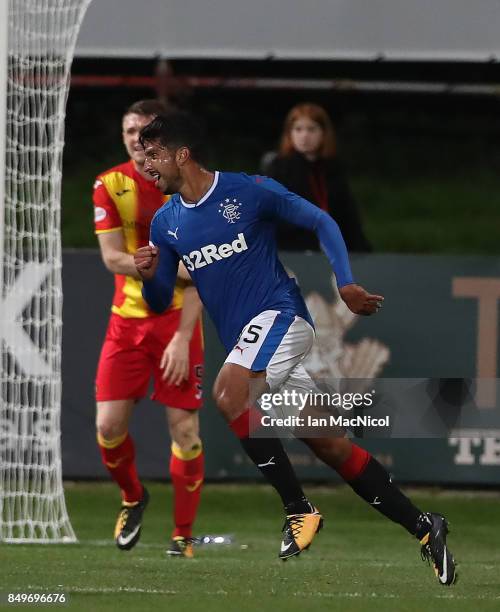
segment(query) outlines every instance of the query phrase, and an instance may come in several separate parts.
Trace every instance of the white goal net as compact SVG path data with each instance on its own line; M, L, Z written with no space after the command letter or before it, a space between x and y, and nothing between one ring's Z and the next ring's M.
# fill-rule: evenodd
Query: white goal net
M60 201L65 109L69 84L69 75L78 31L90 0L0 0L0 27L4 29L0 38L0 328L1 377L0 410L0 540L8 542L51 542L76 541L66 510L62 484L60 438L62 297L61 280Z

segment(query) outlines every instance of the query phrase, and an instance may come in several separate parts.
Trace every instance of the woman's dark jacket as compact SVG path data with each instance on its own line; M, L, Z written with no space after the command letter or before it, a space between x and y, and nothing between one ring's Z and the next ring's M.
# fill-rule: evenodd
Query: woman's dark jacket
M266 174L284 185L291 191L303 197L328 212L335 220L339 226L349 251L356 252L365 252L373 250L364 233L356 204L351 194L347 180L339 162L334 158L316 160L312 162L298 152L286 157L276 156L269 165ZM301 251L306 250L319 250L318 241L314 233L292 225L283 223L278 226L277 233L278 247L283 250Z

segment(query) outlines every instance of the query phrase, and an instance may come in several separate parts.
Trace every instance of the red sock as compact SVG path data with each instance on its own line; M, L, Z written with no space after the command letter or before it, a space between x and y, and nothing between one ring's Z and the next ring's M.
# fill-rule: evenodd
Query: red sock
M352 443L351 448L351 454L337 470L337 471L342 478L347 481L352 481L362 474L368 463L371 457L370 453L364 449Z
M143 488L138 477L135 462L135 449L133 441L128 432L123 435L112 440L106 440L99 433L97 436L103 462L112 478L120 486L123 501L131 503L139 501L142 497L143 493Z
M249 407L241 414L230 422L229 421L229 426L235 435L240 439L248 438L250 434L260 428L262 413L254 407Z
M188 451L182 451L177 444L173 442L170 464L170 472L174 494L174 516L175 528L171 537L180 536L191 537L193 524L195 519L199 503L204 474L204 458L203 449L200 443Z

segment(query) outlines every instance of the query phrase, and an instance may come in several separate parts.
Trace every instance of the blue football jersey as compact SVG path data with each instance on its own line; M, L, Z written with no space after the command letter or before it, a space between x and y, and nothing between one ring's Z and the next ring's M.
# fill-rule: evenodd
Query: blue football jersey
M179 259L183 261L227 351L232 349L245 325L255 316L266 310L275 310L300 316L313 323L295 280L290 278L278 258L274 227L281 219L316 232L324 249L334 268L339 287L353 282L344 241L334 220L322 210L268 178L243 174L216 172L211 189L196 203L185 203L180 194L176 194L155 214L151 226L151 243L159 247L159 264L153 280L144 282L143 295L152 309L160 313L169 306L176 277Z

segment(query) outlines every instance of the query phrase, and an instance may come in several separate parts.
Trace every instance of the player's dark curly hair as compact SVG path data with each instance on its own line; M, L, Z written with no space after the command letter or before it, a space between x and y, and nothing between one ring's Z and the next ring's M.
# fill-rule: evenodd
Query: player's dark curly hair
M203 162L205 155L205 143L204 130L200 121L195 117L189 113L182 111L172 111L167 113L156 116L154 120L142 129L140 133L139 140L142 146L145 147L145 143L153 141L159 142L164 146L170 149L177 149L180 147L186 147L190 150L191 158L198 162Z

